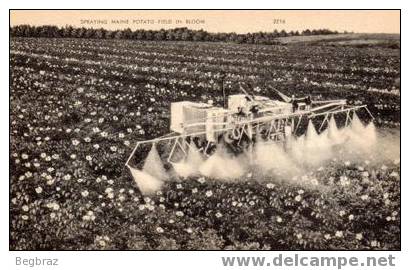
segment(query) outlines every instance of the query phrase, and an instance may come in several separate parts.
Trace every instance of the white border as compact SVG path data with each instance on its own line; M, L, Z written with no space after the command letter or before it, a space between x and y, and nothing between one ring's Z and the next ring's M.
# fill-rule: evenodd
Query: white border
M224 1L211 0L203 1L145 1L141 2L133 1L85 1L81 0L59 1L48 0L44 1L1 1L0 6L1 43L1 68L0 75L2 86L0 105L0 126L5 127L9 125L8 108L9 92L8 81L9 70L8 49L9 13L8 9L40 8L55 8L59 9L70 8L129 8L159 8L163 9L192 8L220 9L225 8L292 8L296 9L309 8L329 8L333 9L360 8L402 8L402 75L402 105L410 102L407 91L409 84L406 74L409 69L409 54L407 50L409 42L408 30L408 18L410 9L401 1L391 2L370 0L346 0L336 3L328 0L304 1L262 1L257 4L253 1L248 0ZM9 171L8 166L9 162L8 149L9 136L8 132L1 132L1 160L1 199L0 208L1 212L0 239L2 262L3 269L27 269L31 267L15 267L15 256L30 257L60 257L60 266L52 269L82 269L86 268L101 269L170 269L174 268L183 269L223 269L220 260L220 256L274 256L275 252L169 252L30 252L8 252L9 246L9 211L8 207L9 203ZM402 247L402 252L299 252L303 254L314 256L324 255L341 256L354 256L363 257L367 255L374 256L393 254L397 257L398 265L393 269L404 269L410 265L409 242L409 213L408 209L409 199L409 187L408 158L409 132L406 119L404 118L402 130L402 192ZM403 106L402 115L409 115L409 106ZM387 266L382 269L392 269ZM341 269L354 269L345 267ZM44 269L41 267L33 269ZM366 269L360 267L356 269Z

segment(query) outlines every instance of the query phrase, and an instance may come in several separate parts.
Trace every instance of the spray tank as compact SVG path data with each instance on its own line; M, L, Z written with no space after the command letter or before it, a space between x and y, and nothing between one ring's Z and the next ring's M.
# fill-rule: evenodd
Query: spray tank
M216 107L208 104L186 101L171 103L171 133L158 138L138 142L126 163L140 190L147 194L160 189L165 181L174 176L184 178L202 175L217 179L234 179L241 178L249 168L256 166L267 172L278 174L287 174L286 171L297 172L300 167L317 165L330 159L332 146L349 142L356 147L370 148L376 141L375 128L373 123L364 126L357 116L356 111L365 110L372 117L365 105L357 106L347 105L345 100L312 101L306 98L290 98L280 93L281 100L273 100L266 97L251 95L244 90L242 94L228 96L228 108ZM132 160L137 156L140 157L147 145L151 145L143 165L133 164ZM346 120L342 128L338 128L335 115L345 115ZM304 122L308 122L305 131L300 135ZM314 122L322 121L320 127L316 129ZM170 165L173 170L165 169L164 165ZM161 144L161 155L157 152Z

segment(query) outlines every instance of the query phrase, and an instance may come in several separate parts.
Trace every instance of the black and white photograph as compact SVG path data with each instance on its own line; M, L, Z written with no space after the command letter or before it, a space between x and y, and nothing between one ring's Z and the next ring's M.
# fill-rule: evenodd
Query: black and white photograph
M328 251L401 251L401 10L9 10L9 251L72 251L191 250Z

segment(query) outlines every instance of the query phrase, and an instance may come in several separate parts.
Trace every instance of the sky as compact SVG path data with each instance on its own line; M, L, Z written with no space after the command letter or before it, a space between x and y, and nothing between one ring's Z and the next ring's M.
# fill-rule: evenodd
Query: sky
M10 26L22 24L39 25L54 25L61 26L70 25L80 27L106 28L111 30L128 28L134 29L149 29L154 30L181 27L187 27L193 29L203 29L209 32L232 32L243 33L265 31L271 31L275 29L289 31L293 30L316 29L325 28L340 31L352 31L356 33L400 33L400 11L395 10L268 10L148 10L21 10L14 10L10 12Z

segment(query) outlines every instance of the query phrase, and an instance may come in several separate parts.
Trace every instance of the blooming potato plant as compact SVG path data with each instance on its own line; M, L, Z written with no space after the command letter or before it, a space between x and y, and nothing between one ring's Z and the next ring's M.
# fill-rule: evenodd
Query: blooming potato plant
M400 126L400 96L386 93L400 73L399 50L374 47L369 48L318 46L274 46L213 43L152 42L74 39L22 38L11 40L10 79L11 86L10 107L11 234L10 248L14 250L71 249L347 249L400 249L400 160L387 160L382 164L373 160L351 160L341 157L322 168L314 168L292 181L279 176L264 176L254 172L237 181L223 182L203 177L183 179L167 182L161 192L148 197L142 195L123 163L138 140L157 137L169 132L169 102L184 100L211 101L221 105L220 78L225 74L224 86L233 94L237 89L236 82L253 82L255 93L272 97L264 84L271 81L276 88L288 95L312 94L323 99L347 98L348 102L367 103L380 127Z

